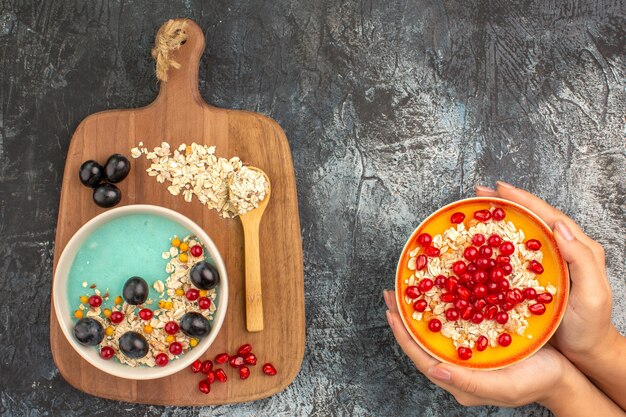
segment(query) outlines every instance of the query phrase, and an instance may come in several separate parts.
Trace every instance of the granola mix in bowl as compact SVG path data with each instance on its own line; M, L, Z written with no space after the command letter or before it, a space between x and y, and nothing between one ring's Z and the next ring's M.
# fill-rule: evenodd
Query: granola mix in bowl
M72 347L93 366L112 375L129 379L155 379L170 375L190 365L204 353L216 338L225 317L228 299L228 279L224 263L215 245L201 227L180 213L161 207L149 205L131 205L110 210L95 217L80 228L67 244L57 263L53 287L53 305L62 331ZM190 232L176 236L170 234L171 230Z
M433 356L443 361L477 369L495 369L510 365L531 355L547 342L556 329L563 315L569 291L569 276L565 263L561 257L549 227L527 209L505 200L490 198L472 198L453 203L435 212L417 228L405 246L397 268L396 285L396 297L403 322L416 342Z

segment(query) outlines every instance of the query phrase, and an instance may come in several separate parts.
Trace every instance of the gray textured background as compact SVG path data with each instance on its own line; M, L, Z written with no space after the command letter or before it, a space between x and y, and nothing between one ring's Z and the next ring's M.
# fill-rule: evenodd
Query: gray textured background
M430 384L399 351L386 324L381 290L392 286L396 260L406 239L420 220L439 206L471 194L475 183L492 185L498 177L539 194L574 217L590 235L605 244L615 303L613 318L622 332L626 331L626 305L624 229L625 220L625 13L622 1L385 1L170 1L155 6L146 1L31 1L0 1L0 234L0 414L20 416L59 415L118 415L129 410L134 415L340 415L373 416L548 415L542 407L463 409L447 394ZM69 387L57 372L49 352L48 323L52 259L59 190L69 138L81 119L103 109L144 106L156 96L157 85L149 52L156 28L170 17L192 17L206 30L207 47L200 66L200 90L208 102L224 107L257 111L273 117L283 126L291 145L297 178L305 260L307 348L301 374L284 393L254 403L202 409L180 409L129 405L90 397Z

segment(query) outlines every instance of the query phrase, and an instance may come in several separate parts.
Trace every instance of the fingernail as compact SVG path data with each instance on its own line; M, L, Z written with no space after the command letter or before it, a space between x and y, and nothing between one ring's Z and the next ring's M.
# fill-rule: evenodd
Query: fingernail
M444 369L435 366L428 369L428 374L432 377L439 380L447 382L451 380L451 373L448 371Z
M394 327L394 320L392 315L390 311L388 310L386 311L386 315L388 322L389 326L393 329Z
M495 183L499 186L510 189L515 189L516 187L503 181L498 181Z
M574 240L574 236L570 229L567 226L567 225L560 220L559 220L555 222L555 228L558 232L564 239L568 241L572 241Z
M495 190L491 188L485 186L477 185L476 184L475 189L476 191L489 192L495 192Z
M387 290L385 291L384 292L384 299L388 309L391 309L393 305L392 303L391 296L391 292Z

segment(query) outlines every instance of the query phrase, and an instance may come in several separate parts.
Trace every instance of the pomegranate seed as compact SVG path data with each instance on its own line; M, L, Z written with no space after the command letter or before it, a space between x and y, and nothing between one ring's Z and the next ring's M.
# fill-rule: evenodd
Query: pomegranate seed
M512 340L511 336L507 333L503 333L499 335L497 339L499 345L504 347L508 347L511 344Z
M479 221L484 222L488 221L491 217L491 212L488 210L479 210L475 212L474 213L474 218Z
M494 305L490 305L486 310L484 314L485 318L486 318L489 320L493 319L495 315L496 315L498 311L498 307Z
M497 265L495 259L491 258L489 260L488 258L488 263L487 270L490 270L496 267Z
M500 287L499 288L499 283L494 281L490 281L486 283L486 285L487 289L490 294L494 294L498 292ZM489 297L488 299L486 295L486 299L489 300Z
M243 356L244 360L244 363L248 365L252 365L252 366L256 365L257 361L257 359L255 355L251 352Z
M239 369L239 373L240 379L244 380L248 378L250 375L250 369L248 368L249 367L243 366Z
M98 295L93 295L88 298L88 303L90 306L95 308L100 306L101 304L102 306L102 298Z
M432 289L434 285L433 281L429 278L423 278L418 284L418 289L423 293L424 293Z
M465 214L461 212L456 212L451 215L451 223L455 224L459 224L462 223L465 218Z
M224 371L223 369L219 368L214 371L215 377L219 382L223 383L227 381L227 376Z
M423 234L418 235L417 240L418 244L423 247L427 247L431 245L432 241L432 237L430 234L426 233L421 233Z
M509 301L502 303L502 307L505 311L509 311L513 309L514 307L514 303L508 302Z
M238 354L241 356L243 356L251 352L252 350L252 346L249 344L245 344L241 346L240 347L238 350Z
M155 357L155 361L156 365L162 367L167 365L169 361L168 355L164 353L160 353Z
M499 282L499 281L503 280L504 276L504 274L501 268L497 268L497 267L493 269L492 269L489 274L491 280Z
M454 294L450 293L442 293L440 297L441 301L445 303L450 303L455 301L456 300L456 296Z
M508 256L502 255L498 255L496 258L496 263L499 265L506 264L510 264L510 257ZM506 241L505 243L507 243ZM503 244L504 246L504 243Z
M450 293L451 293L456 290L457 285L458 283L458 279L455 277L449 277L446 283L446 290Z
M213 384L215 381L215 372L211 370L211 371L208 372L207 375L206 381L210 384Z
M428 262L427 258L426 256L422 254L417 257L416 264L416 270L421 270L425 268Z
M415 311L420 312L424 312L426 309L428 305L428 303L427 301L423 299L420 299L413 303L413 307Z
M174 321L170 321L166 323L164 327L165 332L171 335L175 334L177 333L179 329L179 325Z
M190 248L190 254L195 257L198 257L202 255L203 251L202 247L199 245L195 245Z
M467 264L466 272L472 274L476 273L478 269L477 268L475 263L473 262L471 262Z
M440 254L440 249L433 246L430 246L425 249L425 254L429 257L438 257Z
M104 346L100 351L100 357L103 359L108 360L112 358L114 356L115 352L113 348L109 346Z
M545 313L546 309L545 305L540 303L535 303L537 304L530 305L528 308L531 313L535 315L542 315Z
M525 288L523 291L524 296L527 300L531 300L536 298L537 297L537 293L535 289L528 287L530 288Z
M455 321L459 319L459 314L458 310L454 309L455 308L450 308L445 311L445 315L448 321Z
M469 304L470 303L466 300L462 299L458 299L453 303L454 307L458 310L461 310L468 306Z
M484 319L484 317L483 313L477 312L476 313L475 312L471 318L471 321L476 324L480 324Z
M186 298L190 301L194 301L198 299L199 297L199 291L195 289L191 288L185 293Z
M504 279L502 279L499 283L499 289L504 292L505 291L506 291L510 288L510 284L508 280Z
M458 278L459 278L459 282L463 284L467 284L472 281L473 281L472 277L473 276L467 273L462 273L464 274L460 274Z
M192 363L191 368L191 370L195 373L201 372L203 364L202 363L200 360L196 360Z
M474 304L474 306L477 311L481 311L487 304L487 301L483 299L478 299Z
M472 238L472 244L477 247L478 247L482 246L485 242L485 238L484 235L480 234L475 234Z
M140 318L146 321L150 320L153 316L153 311L150 309L146 308L139 310L139 314Z
M203 362L202 361L201 368L202 373L207 374L207 375L212 371L213 367L213 363L211 360L207 360Z
M236 368L237 368L241 367L244 363L243 357L239 356L234 356L230 358L229 362L231 367Z
M267 363L263 365L262 369L265 374L271 376L273 376L277 374L277 372L275 368L272 364L268 363Z
M489 258L485 257L479 257L475 262L476 265L479 270L487 270L489 266L490 262L489 263Z
M445 286L447 279L444 275L438 275L435 279L435 284L437 287L441 289L445 288Z
M471 261L475 260L478 256L478 249L472 246L468 246L470 247L465 248L464 252L464 256L467 260Z
M515 300L516 303L520 303L524 300L524 296L522 291L518 288L514 288L513 291L513 296Z
M535 239L531 239L525 242L525 244L526 248L531 251L536 251L540 249L542 245L541 242Z
M502 241L501 237L499 235L495 234L494 234L490 236L489 237L487 240L488 245L492 247L498 247L501 245Z
M200 297L198 300L198 307L201 309L208 309L211 305L211 300L207 297Z
M477 297L480 298L484 298L487 294L487 288L485 285L481 284L477 284L474 288L473 290L473 294Z
M171 354L176 355L180 355L182 352L182 344L178 342L172 342L169 347L169 350Z
M483 335L481 335L477 340L476 345L476 349L479 351L483 351L487 348L488 344L488 339Z
M502 264L499 266L505 276L507 276L511 274L513 270L511 265L509 264Z
M228 354L226 353L221 353L215 356L215 362L219 364L223 364L229 361L230 358Z
M495 294L489 294L485 296L485 301L488 303L493 304L497 304L498 300L498 296Z
M479 250L479 255L482 257L486 258L490 258L491 257L493 253L493 249L491 247L487 246L481 246Z
M516 298L515 294L513 290L507 290L506 295L506 300L511 303L515 304L516 302Z
M499 250L500 254L508 256L509 255L513 254L515 250L515 248L514 244L508 241L505 241L499 246Z
M543 294L538 294L536 297L536 301L539 303L546 304L550 303L553 299L553 296L549 293L541 293Z
M505 298L506 292L501 292L497 294L498 302L500 304L506 302L506 296Z
M413 299L418 298L421 294L417 286L408 286L405 291L406 298L407 297Z
M456 261L458 262L454 262L452 266L452 270L456 275L460 275L466 272L466 264L462 261Z
M495 319L497 323L502 324L504 324L508 322L509 316L507 312L505 311L500 311L495 315Z
M472 356L472 351L470 348L464 347L459 347L457 351L458 353L459 358L462 360L469 360Z
M494 220L498 221L503 220L506 216L506 215L505 211L501 208L495 208L492 213L492 216Z
M428 327L430 331L435 332L439 332L441 329L442 325L440 320L436 319L431 319L428 324Z
M476 283L484 283L486 282L488 277L487 275L488 274L483 271L477 271L474 276L474 279Z
M541 263L535 260L533 260L529 262L528 269L529 270L539 275L543 273L544 271L544 269Z
M123 321L124 317L124 314L121 312L117 311L113 311L110 316L109 318L112 323L117 324L118 324Z
M210 390L210 384L205 380L201 380L198 385L199 389L199 391L203 393L204 394L209 394Z
M457 289L457 293L460 298L464 300L469 300L470 296L471 298L471 294L470 290L462 286L458 286Z
M468 320L472 317L474 313L474 309L470 306L468 306L462 311L461 316L461 318L464 320Z

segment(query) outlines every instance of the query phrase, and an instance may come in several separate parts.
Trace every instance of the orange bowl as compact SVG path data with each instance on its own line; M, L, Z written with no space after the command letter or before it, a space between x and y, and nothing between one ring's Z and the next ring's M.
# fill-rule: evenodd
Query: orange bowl
M405 245L398 263L396 275L396 300L403 323L415 341L431 355L441 361L471 368L485 370L502 368L518 362L530 356L542 347L555 332L564 314L569 292L570 279L567 267L560 253L551 230L538 216L518 204L498 198L477 197L457 201L441 208L431 215L418 226ZM532 298L514 302L512 310L506 310L510 318L506 324L502 325L485 317L478 325L467 319L448 320L444 311L453 308L458 312L468 308L461 305L459 309L439 298L444 292L448 292L443 281L429 289L424 285L425 293L418 296L427 299L418 310L427 305L425 312L417 312L413 305L417 298L410 298L405 295L409 286L416 286L421 279L431 278L433 282L438 275L461 277L461 273L452 272L451 263L462 259L468 266L471 262L463 257L463 249L472 243L468 242L476 231L476 227L486 238L493 232L503 235L503 240L511 240L514 244L515 252L509 257L513 272L503 278L509 282L510 289L532 287L539 293L548 291L552 296L552 302L544 303L545 311L542 315L531 314L527 308L538 301ZM501 221L490 220L483 222L474 219L474 212L481 210L493 211L497 208L503 209L507 216ZM434 238L431 245L442 248L441 255L429 257L425 255L425 248L418 243L418 237L424 232ZM492 305L496 305L499 312L511 307L500 302L477 309L475 303L481 298L472 293L471 298L466 300L469 306L483 313ZM471 348L472 352L470 359L461 359L452 337L456 340L457 345ZM543 271L540 275L528 270L528 262L533 259L539 260L543 267ZM464 286L471 290L476 283L471 280L465 285L462 281L450 294L457 298L463 298L457 287ZM436 317L443 325L443 330L434 332L429 329L428 321ZM541 244L539 251L531 251L524 245L528 239L537 239ZM489 342L487 348L479 351L475 340L483 333ZM511 337L511 344L505 347L499 344L498 336L506 331ZM459 212L465 215L462 225L452 223L451 216ZM429 263L422 269L415 261L422 253ZM506 297L507 291L493 289L495 294L502 292ZM492 258L496 257L499 250L494 248ZM506 229L510 221L515 229ZM445 242L458 245L456 250ZM482 227L493 230L482 231Z

